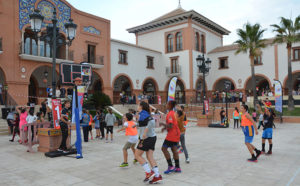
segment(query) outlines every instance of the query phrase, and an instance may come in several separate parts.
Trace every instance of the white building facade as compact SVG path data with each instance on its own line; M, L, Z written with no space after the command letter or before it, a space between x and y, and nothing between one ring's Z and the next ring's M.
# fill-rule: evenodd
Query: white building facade
M169 80L173 77L177 77L178 79L176 90L176 101L179 103L186 103L200 101L203 83L202 75L199 71L196 61L197 56L202 54L211 59L212 63L210 71L206 77L205 86L208 93L211 97L212 92L224 90L224 82L229 80L232 85L232 90L240 91L246 94L250 94L251 84L251 72L249 55L242 53L236 55L237 45L233 45L223 46L223 36L229 34L229 31L198 13L192 10L187 12L180 7L150 22L127 30L128 32L136 35L136 45L131 44L116 40L111 40L111 74L112 86L114 90L114 100L118 100L119 93L123 91L130 95L143 93L150 94L155 96L159 95L165 103L167 97ZM255 68L257 89L261 92L265 90L272 90L274 79L280 80L285 88L287 87L287 52L285 44L272 44L273 39L267 39L266 43L267 47L262 50L261 56L257 58ZM294 90L298 90L300 83L300 43L295 43L292 52L293 86ZM153 84L152 92L147 90L146 81Z

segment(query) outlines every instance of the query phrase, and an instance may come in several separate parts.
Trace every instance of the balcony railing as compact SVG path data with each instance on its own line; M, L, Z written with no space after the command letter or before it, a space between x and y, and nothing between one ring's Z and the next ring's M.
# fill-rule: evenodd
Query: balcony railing
M19 50L19 55L21 59L35 61L50 63L52 63L52 52L50 48L45 48L44 49L45 45L40 45L38 48L37 45L31 47L27 49L26 50L23 43L22 45L22 42L18 45L20 45ZM66 48L67 49L60 51L63 52L61 55L56 58L56 61L58 64L64 62L73 62L74 60L74 52L73 50L69 50Z
M181 67L180 65L177 65L176 68L166 67L166 75L171 76L177 76L181 75L182 72Z
M104 56L100 56L98 55L94 56L87 54L89 53L85 53L81 56L83 56L83 62L87 62L88 63L98 65L104 65Z

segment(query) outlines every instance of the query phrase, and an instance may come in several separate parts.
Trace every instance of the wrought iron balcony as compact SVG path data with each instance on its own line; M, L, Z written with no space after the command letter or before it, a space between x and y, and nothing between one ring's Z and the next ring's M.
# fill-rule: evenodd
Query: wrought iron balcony
M172 68L170 67L166 67L166 75L170 76L168 77L173 76L180 76L182 72L181 66L180 65L176 65L176 66Z
M87 63L91 64L93 68L102 68L104 65L104 56L96 55L89 55L88 53L84 53L82 56L82 61Z

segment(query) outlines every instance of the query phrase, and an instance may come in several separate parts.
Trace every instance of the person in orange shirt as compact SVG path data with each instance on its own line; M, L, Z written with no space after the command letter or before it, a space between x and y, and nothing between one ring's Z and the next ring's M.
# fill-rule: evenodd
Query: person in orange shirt
M91 136L91 140L93 140L93 136L92 129L93 118L89 111L87 109L87 114L89 115L90 119L89 126L88 130L89 130Z
M117 131L118 132L125 130L125 135L130 137L126 143L123 148L123 152L124 162L119 166L122 167L127 167L128 165L128 154L127 150L131 148L132 151L135 156L135 146L138 141L138 132L136 126L136 124L133 120L132 122L133 116L133 115L129 113L126 113L125 118L126 122L124 124L122 128ZM133 162L135 163L137 162L136 157Z
M261 155L261 151L257 149L256 148L255 146L251 144L253 142L254 136L254 132L255 130L255 134L258 135L258 131L256 126L256 122L253 119L249 114L248 111L248 106L246 105L242 105L241 110L243 114L242 113L241 120L241 126L245 136L245 144L247 147L252 157L249 159L248 160L248 161L253 162L257 162L257 158ZM256 155L254 153L255 151Z
M177 102L173 101L168 101L167 106L167 108L169 111L166 117L166 126L167 132L168 132L165 140L162 146L162 152L163 152L168 164L168 169L163 173L168 174L174 172L180 173L181 171L179 163L179 157L177 149L178 144L180 140L180 129L179 129L174 109ZM175 162L175 167L173 166L170 154L168 151L168 148L171 148Z

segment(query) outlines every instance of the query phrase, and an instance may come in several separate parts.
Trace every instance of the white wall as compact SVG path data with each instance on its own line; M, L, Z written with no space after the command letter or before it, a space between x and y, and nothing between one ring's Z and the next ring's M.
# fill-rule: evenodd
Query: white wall
M166 28L161 30L155 31L145 34L139 35L138 38L138 45L141 46L145 47L165 53L165 33L168 32L179 29L184 28L188 26L188 24L181 24L183 25L173 26L175 27Z
M127 74L130 78L134 85L134 89L142 89L142 83L146 78L151 77L157 82L160 91L164 89L164 85L167 80L165 73L164 62L163 64L161 53L132 46L125 43L116 42L112 40L111 43L111 83L113 88L113 82L114 78L120 74ZM119 49L122 50L128 51L127 56L128 65L118 64L119 60ZM154 57L154 70L146 68L147 64L147 56L151 56ZM139 83L137 87L136 80L139 80Z

